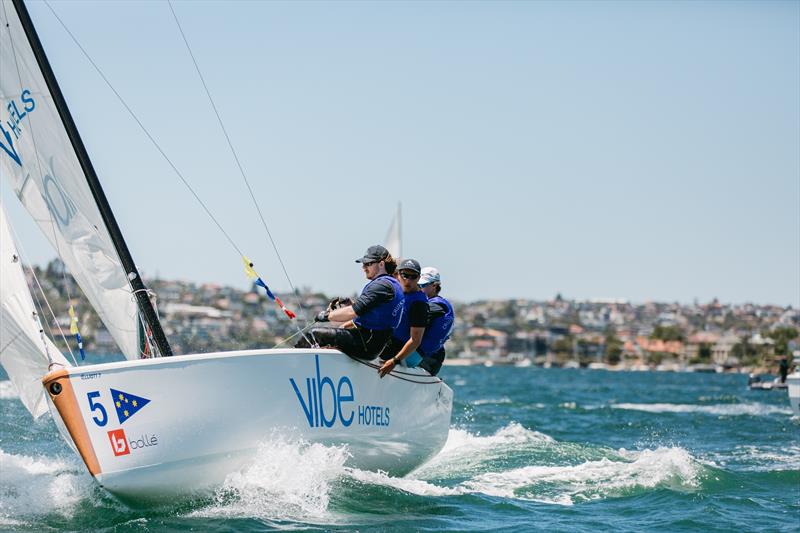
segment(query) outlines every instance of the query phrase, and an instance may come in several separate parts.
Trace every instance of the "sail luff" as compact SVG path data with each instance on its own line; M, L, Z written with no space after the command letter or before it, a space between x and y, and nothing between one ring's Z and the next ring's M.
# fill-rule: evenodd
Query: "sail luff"
M49 91L76 156L107 231L123 267L137 304L142 315L149 327L158 350L162 356L172 356L172 351L150 298L111 209L93 166L59 86L29 15L23 0L13 0L14 6Z

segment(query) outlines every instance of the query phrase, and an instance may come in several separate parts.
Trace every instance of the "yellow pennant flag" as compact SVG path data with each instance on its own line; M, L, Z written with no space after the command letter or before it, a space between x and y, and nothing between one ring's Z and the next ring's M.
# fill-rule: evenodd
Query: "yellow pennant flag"
M244 267L246 275L251 279L256 279L259 277L253 268L253 264L246 256L242 256L245 267Z
M72 304L69 308L68 312L70 319L70 334L74 335L78 334L79 330L78 329L78 321Z

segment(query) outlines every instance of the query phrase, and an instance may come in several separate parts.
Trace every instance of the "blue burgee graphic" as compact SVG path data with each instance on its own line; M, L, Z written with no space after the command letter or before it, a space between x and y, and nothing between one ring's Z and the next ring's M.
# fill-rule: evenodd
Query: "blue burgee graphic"
M122 424L142 408L150 402L150 400L142 397L116 390L112 388L110 392L113 399L115 408L118 418L120 424Z

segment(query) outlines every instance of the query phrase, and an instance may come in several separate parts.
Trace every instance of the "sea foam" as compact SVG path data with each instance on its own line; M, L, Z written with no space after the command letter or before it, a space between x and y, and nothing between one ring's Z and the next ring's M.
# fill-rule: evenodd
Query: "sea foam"
M213 504L193 512L192 516L211 517L255 517L267 520L306 520L326 517L333 482L346 474L347 469L343 466L349 455L345 446L330 446L277 436L261 444L254 459L243 469L228 476L223 485L216 493Z
M48 457L33 457L7 453L0 448L0 519L16 521L25 517L33 517L55 513L70 518L79 503L92 495L94 488L92 479L76 458L72 460Z
M19 393L15 385L9 380L0 381L0 400L5 399L15 399L19 398Z

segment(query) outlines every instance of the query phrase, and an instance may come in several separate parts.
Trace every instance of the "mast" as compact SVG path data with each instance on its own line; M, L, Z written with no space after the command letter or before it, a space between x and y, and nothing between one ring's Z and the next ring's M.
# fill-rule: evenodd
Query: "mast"
M158 350L162 356L171 356L172 352L155 310L149 298L147 290L141 278L105 195L92 164L42 46L23 0L13 0L13 4L37 61L61 119L103 220L126 274L140 311L151 331Z

